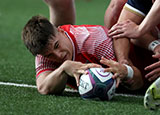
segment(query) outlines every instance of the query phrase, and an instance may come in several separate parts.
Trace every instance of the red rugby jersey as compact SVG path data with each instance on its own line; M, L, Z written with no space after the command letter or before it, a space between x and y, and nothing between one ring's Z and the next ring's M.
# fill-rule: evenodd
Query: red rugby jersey
M60 27L67 33L65 34L69 37L66 39L70 39L72 43L74 50L74 55L73 60L75 61L79 61L83 63L88 63L92 62L95 63L99 63L99 61L102 56L108 59L109 59L115 60L115 58L112 46L112 40L107 35L107 31L108 31L104 26L96 25L65 25ZM55 63L40 55L37 55L35 59L36 71L36 77L38 77L40 73L47 71L52 71L58 67L59 67L59 64Z
M91 62L100 64L99 63L99 61L102 56L108 59L116 60L115 56L114 55L112 44L112 39L107 36L107 31L108 31L104 26L96 25L65 25L60 27L65 31L68 38L65 38L71 40L74 49L73 60L75 61L79 61L83 63L87 63ZM157 61L152 58L152 52L148 52L147 50L137 47L131 47L130 54L130 56L129 56L135 66L141 71L143 78L145 80L144 75L149 72L143 70L145 67ZM37 55L35 59L36 75L37 78L41 73L48 71L52 71L59 67L60 65L40 55ZM73 77L69 77L67 83L74 88L76 88L76 85L75 80ZM147 85L147 80L146 83Z

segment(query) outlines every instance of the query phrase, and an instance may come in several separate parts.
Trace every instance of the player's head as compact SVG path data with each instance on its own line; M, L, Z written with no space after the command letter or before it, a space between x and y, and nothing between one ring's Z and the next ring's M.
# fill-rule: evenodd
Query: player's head
M49 39L51 39L51 36L55 36L56 29L53 26L45 17L39 16L35 16L31 18L27 23L24 28L22 32L22 38L24 42L25 45L34 56L38 54L41 54L44 50L46 47L48 43Z
M24 28L22 32L22 40L23 40L25 45L34 56L38 55L39 54L43 55L51 59L56 60L61 60L72 59L72 53L73 49L70 40L65 38L67 37L65 34L64 30L63 30L59 28L58 29L53 25L51 24L47 18L40 16L34 16L28 21Z

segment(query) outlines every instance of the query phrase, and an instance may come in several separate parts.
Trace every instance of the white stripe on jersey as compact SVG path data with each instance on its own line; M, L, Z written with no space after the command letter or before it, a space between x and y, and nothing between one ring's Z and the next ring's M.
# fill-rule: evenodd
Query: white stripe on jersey
M73 55L72 59L74 62L75 58L75 47L73 42L71 38L66 31L65 33L70 40L72 44L73 48Z

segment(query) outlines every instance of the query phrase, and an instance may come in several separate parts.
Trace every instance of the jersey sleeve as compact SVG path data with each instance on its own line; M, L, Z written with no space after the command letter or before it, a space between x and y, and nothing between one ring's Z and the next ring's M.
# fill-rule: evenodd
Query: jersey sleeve
M36 74L36 78L42 73L48 71L52 71L56 69L55 63L48 59L40 55L37 55L35 58L35 64Z

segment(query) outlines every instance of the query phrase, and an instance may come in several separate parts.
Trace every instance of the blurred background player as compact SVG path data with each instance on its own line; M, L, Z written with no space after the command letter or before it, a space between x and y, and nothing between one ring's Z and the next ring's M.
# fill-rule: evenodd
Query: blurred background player
M123 9L124 4L128 1L126 0L111 0L110 3L107 8L105 13L104 20L104 25L108 28L110 29L116 22L117 24L118 19L122 9Z
M50 16L50 20L53 25L54 23L56 27L57 26L67 24L75 24L76 15L75 2L74 0L44 0L44 2L48 5ZM110 3L107 9L106 8L106 13L105 13L106 15L104 17L104 22L107 28L111 28L111 26L113 26L117 21L121 11L124 5L127 1L128 0L110 0ZM91 0L87 0L89 1Z
M53 25L54 23L56 27L57 26L67 24L75 24L76 13L74 0L44 0L44 2L48 5L50 16L50 20Z

